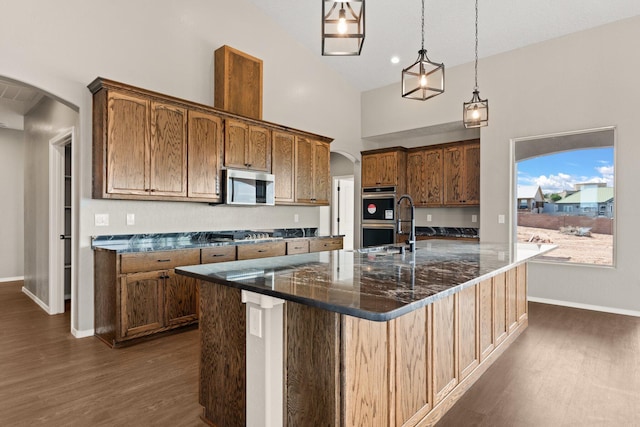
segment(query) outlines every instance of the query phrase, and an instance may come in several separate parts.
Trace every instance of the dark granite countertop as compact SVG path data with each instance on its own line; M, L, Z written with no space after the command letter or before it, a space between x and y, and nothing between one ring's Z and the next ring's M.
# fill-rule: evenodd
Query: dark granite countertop
M520 243L514 246L507 245L446 240L428 240L418 242L416 252L394 253L393 247L371 248L359 251L333 251L212 264L207 264L177 268L176 272L199 279L308 305L339 313L376 321L387 321L424 306L506 270L555 248L555 245L544 245Z
M98 236L92 239L92 248L110 250L120 253L127 253L202 248L216 246L250 244L261 242L280 241L284 239L338 237L344 236L319 236L316 228L292 228L290 229L248 230L214 231L198 232L113 235ZM243 239L242 236L258 235L267 233L270 237L255 239ZM235 241L233 237L240 238Z
M416 235L419 236L442 237L469 238L479 238L479 228L459 227L438 227L416 226Z

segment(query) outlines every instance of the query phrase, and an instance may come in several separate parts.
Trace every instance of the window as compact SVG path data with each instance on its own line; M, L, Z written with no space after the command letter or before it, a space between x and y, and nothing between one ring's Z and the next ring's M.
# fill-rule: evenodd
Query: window
M614 221L615 205L614 128L532 138L523 138L514 141L514 179L517 183L519 193L540 189L545 201L536 205L537 209L525 210L521 208L522 200L518 198L514 228L517 241L554 243L559 247L540 259L552 262L610 266L614 265L615 232Z

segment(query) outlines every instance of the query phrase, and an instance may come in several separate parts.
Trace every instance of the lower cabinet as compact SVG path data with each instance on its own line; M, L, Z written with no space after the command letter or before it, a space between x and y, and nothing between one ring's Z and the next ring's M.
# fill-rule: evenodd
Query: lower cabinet
M290 254L335 250L342 248L342 237L313 237L301 239L250 244L215 246L199 249L191 249L117 254L111 250L95 249L94 254L94 279L95 335L109 345L114 347L159 333L175 330L197 324L199 319L199 284L197 280L175 273L174 268L181 266L260 258Z
M178 275L172 270L163 270L148 272L127 274L121 276L121 334L119 338L123 340L150 334L198 322L198 283L196 279ZM118 336L115 341L119 341Z

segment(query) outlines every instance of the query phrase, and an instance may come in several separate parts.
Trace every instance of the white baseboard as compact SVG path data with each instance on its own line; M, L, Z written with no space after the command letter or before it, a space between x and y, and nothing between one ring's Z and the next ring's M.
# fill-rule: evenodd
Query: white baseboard
M0 283L7 282L24 281L24 276L15 276L17 277L12 277L0 278Z
M578 303L556 300L542 298L532 297L528 297L528 301L532 302L555 305L564 306L574 308L617 314L632 316L636 317L640 317L640 311L622 309Z
M49 306L42 301L34 294L26 288L23 285L22 290L22 292L30 298L48 314L50 313Z
M71 330L72 335L76 338L84 338L92 336L96 335L95 334L94 329L82 330L77 330L73 327Z

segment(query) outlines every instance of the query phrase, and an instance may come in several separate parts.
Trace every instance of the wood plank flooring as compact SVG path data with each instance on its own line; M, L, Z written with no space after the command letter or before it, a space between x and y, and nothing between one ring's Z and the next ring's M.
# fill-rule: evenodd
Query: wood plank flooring
M70 314L49 316L21 292L22 282L0 283L0 426L173 426L205 426L199 418L202 409L198 403L198 370L199 348L198 331L194 330L165 337L126 348L113 350L94 337L76 339L70 333Z
M461 426L640 426L640 318L541 304L529 303L529 327L469 390L439 422L438 427Z
M193 330L114 351L95 338L76 339L69 332L69 314L49 316L20 291L21 282L0 283L0 426L205 426L199 419L201 408L198 403L198 330ZM530 303L529 327L437 425L441 427L455 426L640 426L640 318Z

